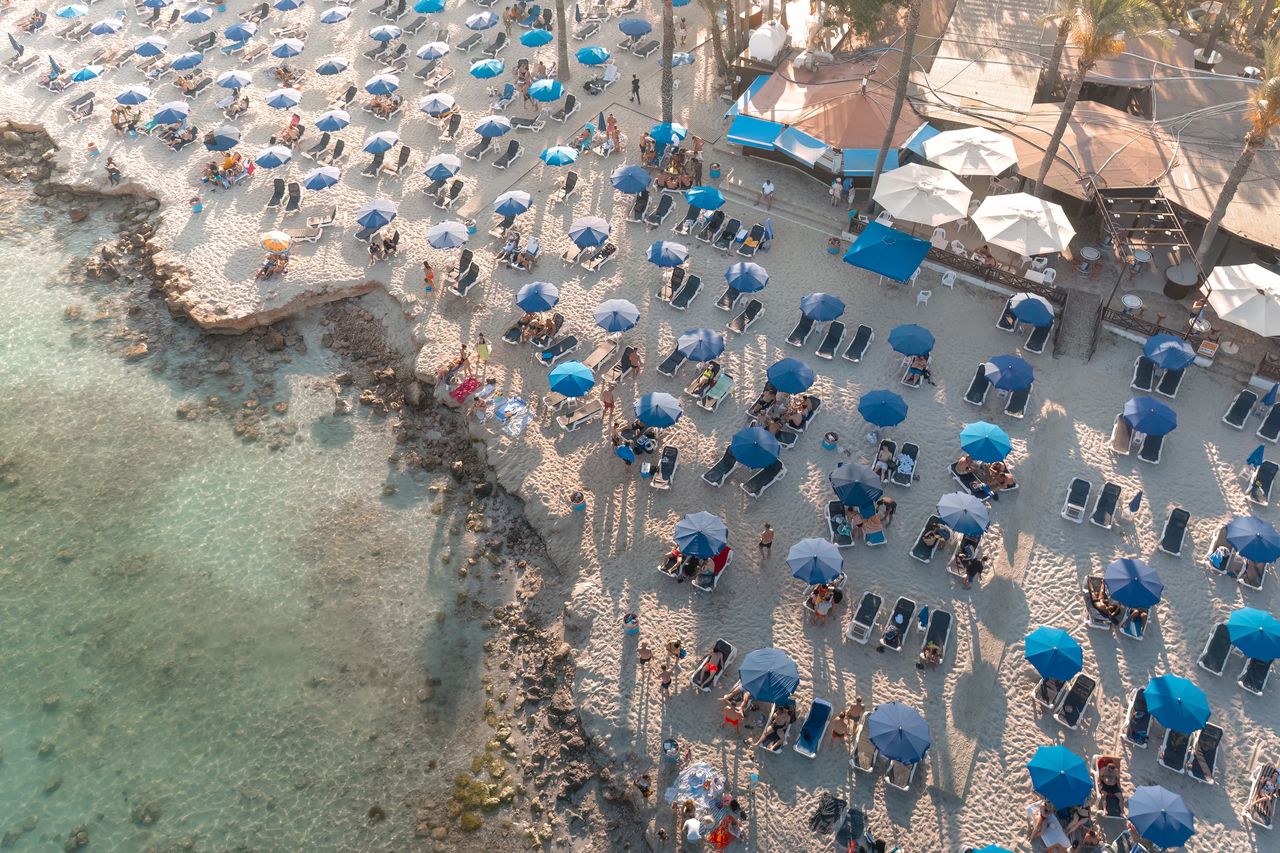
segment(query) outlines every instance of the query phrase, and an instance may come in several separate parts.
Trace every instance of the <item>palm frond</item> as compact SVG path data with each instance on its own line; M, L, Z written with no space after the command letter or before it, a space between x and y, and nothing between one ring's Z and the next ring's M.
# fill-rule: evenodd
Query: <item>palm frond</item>
M1161 10L1150 0L1078 0L1072 15L1070 40L1079 50L1079 64L1088 69L1102 59L1118 55L1124 50L1126 40L1156 36L1160 38L1165 37L1167 23Z

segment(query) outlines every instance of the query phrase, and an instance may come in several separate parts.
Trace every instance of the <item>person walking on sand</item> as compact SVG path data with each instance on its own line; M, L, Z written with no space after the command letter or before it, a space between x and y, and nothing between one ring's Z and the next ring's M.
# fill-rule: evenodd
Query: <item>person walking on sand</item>
M683 47L687 45L688 34L687 19L682 16L679 20L678 29L680 46Z
M842 200L843 192L842 180L838 177L833 179L829 189L829 194L831 198L831 205L836 206Z
M771 554L771 547L774 540L775 532L770 523L765 523L759 538L758 547L762 561L767 560Z
M423 261L424 293L432 293L434 288L435 273L428 259Z
M659 672L659 678L660 686L664 699L669 697L671 689L673 674L671 668L665 663L663 663Z
M630 100L638 104L641 104L640 88L640 81L637 75L633 75L631 85L631 96Z
M606 419L610 418L615 405L615 398L611 387L605 387L601 392L601 403L603 407L603 417Z
M761 186L761 190L756 203L758 204L762 202L766 204L767 209L771 209L775 191L775 186L770 179L765 179Z
M666 644L665 648L674 665L678 665L679 661L685 656L684 648L682 642L677 638L671 638Z

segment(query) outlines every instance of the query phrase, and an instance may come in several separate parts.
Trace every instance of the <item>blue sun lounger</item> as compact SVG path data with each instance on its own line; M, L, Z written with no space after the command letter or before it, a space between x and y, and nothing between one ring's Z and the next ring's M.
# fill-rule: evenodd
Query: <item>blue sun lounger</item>
M796 752L810 759L815 758L822 745L831 716L833 708L829 702L823 699L815 697L812 702L796 742L793 747Z

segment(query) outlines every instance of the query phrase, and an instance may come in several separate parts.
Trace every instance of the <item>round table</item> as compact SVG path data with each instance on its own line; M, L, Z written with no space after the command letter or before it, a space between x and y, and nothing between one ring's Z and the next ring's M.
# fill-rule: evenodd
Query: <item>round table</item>
M1090 246L1085 246L1080 251L1081 262L1079 266L1079 271L1083 273L1089 272L1093 263L1097 261L1102 257L1102 253L1097 248Z
M1163 290L1164 294L1173 299L1181 299L1191 294L1199 284L1199 273L1193 262L1185 261L1165 269L1166 283Z
M1131 293L1127 293L1121 296L1120 301L1124 308L1124 314L1130 314L1145 307L1145 303L1137 294Z

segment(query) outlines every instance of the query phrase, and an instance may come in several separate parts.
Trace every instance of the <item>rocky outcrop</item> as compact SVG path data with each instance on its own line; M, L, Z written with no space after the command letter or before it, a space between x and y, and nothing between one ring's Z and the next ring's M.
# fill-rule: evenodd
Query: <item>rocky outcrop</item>
M178 293L168 300L171 308L186 313L204 332L238 334L260 326L268 326L278 321L311 307L366 294L382 286L374 281L365 281L358 283L304 291L276 305L246 313L232 313L228 306L192 300L186 291Z

